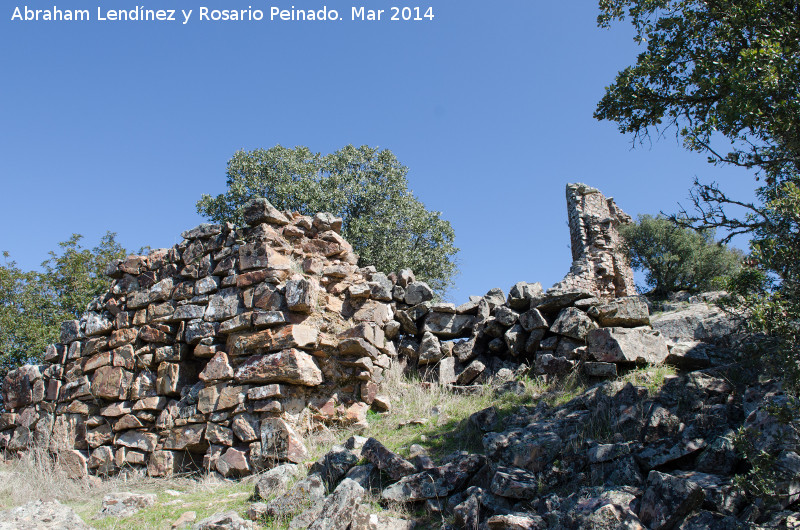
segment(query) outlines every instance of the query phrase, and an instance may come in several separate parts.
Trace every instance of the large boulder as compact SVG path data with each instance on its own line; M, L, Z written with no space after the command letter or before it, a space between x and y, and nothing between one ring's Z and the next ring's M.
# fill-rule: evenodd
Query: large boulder
M644 328L627 328L614 327L592 330L587 337L588 353L600 362L629 363L644 363L657 364L663 362L667 357L669 353L668 347L666 342L659 332Z
M711 343L726 342L737 329L736 318L718 307L702 303L688 305L684 308L652 315L650 321L654 330L660 331L663 336L674 342L681 342L702 341Z
M384 489L380 496L385 500L400 502L410 502L436 498L446 497L464 488L469 480L486 462L486 458L481 455L469 455L457 458L453 461L442 466L426 470L422 472L404 477L394 484Z
M602 305L594 306L587 313L598 321L602 327L636 327L650 325L649 311L646 300L640 296L629 296L616 299Z
M309 530L346 530L350 527L360 502L366 492L361 486L351 479L344 479L336 488L332 494L327 497L321 511L321 515L309 526Z
M702 488L694 482L653 470L648 476L645 492L642 498L639 513L640 520L652 530L671 529L693 510L702 504L705 496Z
M584 342L589 332L597 328L597 324L584 312L574 307L567 307L560 312L556 320L550 329L550 332L563 336Z
M98 517L115 517L119 518L131 516L140 510L147 507L152 506L156 503L157 497L155 494L142 494L127 492L116 492L104 496Z

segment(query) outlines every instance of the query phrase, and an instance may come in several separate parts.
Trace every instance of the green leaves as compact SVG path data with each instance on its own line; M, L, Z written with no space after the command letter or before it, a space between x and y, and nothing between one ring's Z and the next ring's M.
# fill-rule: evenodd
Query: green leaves
M57 342L61 321L79 318L91 300L108 289L109 281L104 275L104 269L107 263L116 258L124 257L126 253L115 240L115 234L108 232L96 247L89 249L83 248L80 243L82 236L75 234L68 240L59 244L60 252L50 251L50 258L42 264L42 271L22 271L10 257L7 251L3 253L4 261L0 268L0 378L6 371L26 362L40 359L49 344Z
M408 188L407 170L389 150L380 150L366 146L356 147L349 145L329 155L313 153L306 147L285 148L279 145L272 148L236 152L228 163L226 193L213 197L204 194L197 204L198 212L216 222L242 223L242 208L253 197L265 197L277 208L312 215L318 212L329 212L343 218L343 234L360 256L359 265L374 265L378 270L389 272L409 267L440 294L450 286L456 273L454 232L449 222L441 218L441 213L427 210Z
M646 46L634 65L623 70L598 104L594 117L616 121L621 131L641 138L664 126L676 126L688 149L710 154L713 161L752 168L777 181L787 179L800 168L800 27L800 2L794 1L764 3L756 0L735 0L728 2L711 2L699 0L601 0L598 24L606 28L615 20L631 19L638 39ZM731 140L731 150L725 154L711 147L718 135Z
M714 242L713 231L704 231L700 232L676 226L667 218L641 215L635 223L619 227L633 267L644 271L647 285L652 288L654 296L663 296L672 291L686 290L694 292L711 289L723 278L735 272L739 267L742 254Z

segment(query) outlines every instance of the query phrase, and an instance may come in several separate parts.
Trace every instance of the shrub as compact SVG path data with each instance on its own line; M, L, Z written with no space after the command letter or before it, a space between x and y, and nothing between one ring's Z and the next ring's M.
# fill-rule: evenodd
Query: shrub
M632 266L636 269L644 271L646 284L650 288L653 295L659 297L673 291L686 290L692 292L698 292L711 289L720 284L722 279L734 273L739 269L742 257L742 253L723 244L715 242L713 230L704 230L698 231L677 226L670 220L662 216L640 215L635 223L622 226L620 230Z

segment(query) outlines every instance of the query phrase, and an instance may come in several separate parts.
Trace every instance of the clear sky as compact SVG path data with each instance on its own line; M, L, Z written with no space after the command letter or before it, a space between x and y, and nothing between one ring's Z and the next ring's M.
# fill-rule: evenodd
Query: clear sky
M702 155L685 152L670 129L661 140L632 149L631 139L617 132L616 125L591 118L597 102L617 71L636 60L631 30L623 24L604 31L596 27L597 3L589 1L546 2L538 0L435 0L417 4L385 0L282 2L179 0L10 0L2 3L0 27L0 124L0 246L24 268L35 268L59 242L81 232L90 247L109 229L127 249L169 246L179 241L181 231L203 222L194 206L201 194L224 192L226 162L237 149L305 145L324 154L348 144L388 147L409 170L410 187L429 209L439 210L455 227L461 273L449 298L456 301L522 280L551 285L567 272L571 261L563 186L579 180L599 188L630 214L672 212L687 197L693 178L720 182L737 197L750 198L756 181L745 171L712 167ZM268 20L271 5L287 9L294 5L298 9L336 9L345 20L329 22L218 22L197 20L199 9L263 9ZM97 9L133 9L137 4L148 9L176 9L175 22L97 22ZM60 9L89 9L92 22L11 21L15 8L50 9L55 5ZM433 21L389 21L391 5L432 7ZM351 6L386 10L381 21L351 22ZM181 9L193 9L192 20L182 25Z

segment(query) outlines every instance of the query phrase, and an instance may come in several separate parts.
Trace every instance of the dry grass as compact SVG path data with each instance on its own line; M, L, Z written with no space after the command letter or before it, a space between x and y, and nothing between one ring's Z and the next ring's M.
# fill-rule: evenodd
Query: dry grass
M454 392L445 386L424 381L424 374L417 376L405 376L398 367L393 367L385 373L386 379L382 385L382 392L390 398L392 409L390 413L368 413L369 430L366 434L377 439L389 448L405 456L411 444L418 444L427 449L434 460L454 451L462 450L474 452L480 450L482 433L468 421L469 416L476 412L495 405L501 417L513 412L519 405L531 404L549 388L543 379L522 378L526 390L523 394L498 393L494 384L485 384L477 388L475 393L464 394Z
M221 479L213 475L178 476L167 478L148 478L142 471L130 469L104 480L94 477L77 480L68 478L66 472L41 448L33 448L19 458L12 458L0 465L0 509L6 509L37 500L56 500L71 507L92 526L99 529L115 529L170 528L173 521L186 511L196 511L198 520L220 511L231 509L242 512L246 509L247 500L252 493L252 484L245 481L238 482ZM157 497L156 505L127 518L92 519L100 509L103 497L112 492L156 493Z
M244 516L253 492L253 478L236 481L222 479L214 475L199 475L152 479L139 471L131 470L102 481L93 477L78 481L69 479L64 471L43 450L34 450L0 465L0 509L5 509L34 500L57 500L70 506L93 527L100 529L166 529L186 511L195 511L198 521L220 511L234 510ZM521 377L526 389L522 394L498 393L496 384L484 384L471 394L457 394L444 386L423 381L425 375L405 376L397 366L386 372L381 391L390 398L392 409L389 413L368 413L368 428L362 432L347 428L321 427L305 438L310 457L301 467L299 479L306 475L311 463L354 434L374 437L391 449L406 457L412 444L424 446L435 461L456 450L481 452L482 433L468 421L471 414L491 406L496 406L501 418L517 410L520 405L535 405L540 399L554 407L568 402L586 389L582 380L576 376L550 380L539 378ZM157 504L128 518L93 520L100 508L103 496L116 490L157 494ZM423 527L441 527L442 516L427 514L412 506L385 506L375 494L364 498L373 511L419 521ZM674 371L665 366L629 371L621 379L656 391ZM601 418L595 418L587 435L603 438L608 435ZM291 516L279 520L263 521L264 528L286 528Z

